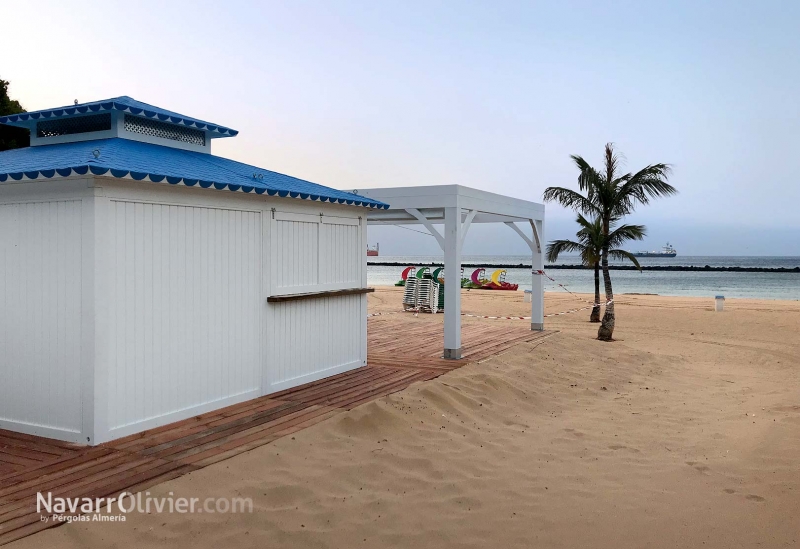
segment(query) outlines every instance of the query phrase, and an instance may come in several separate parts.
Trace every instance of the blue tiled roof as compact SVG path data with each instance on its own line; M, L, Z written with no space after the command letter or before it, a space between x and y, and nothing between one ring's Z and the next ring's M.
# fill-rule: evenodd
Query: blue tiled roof
M120 138L105 139L30 147L0 152L0 181L47 178L60 176L92 174L185 185L244 192L305 199L386 209L388 205L362 196L333 189L293 177L205 153L189 151Z
M197 129L210 131L213 137L231 137L237 135L238 131L215 124L203 121L141 102L127 96L122 96L104 100L36 111L0 117L0 124L4 124L25 127L31 120L49 119L79 114L102 112L115 110Z

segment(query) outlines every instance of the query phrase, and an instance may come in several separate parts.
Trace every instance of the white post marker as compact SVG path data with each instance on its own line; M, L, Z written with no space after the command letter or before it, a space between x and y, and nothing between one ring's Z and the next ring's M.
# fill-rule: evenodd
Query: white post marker
M722 312L723 310L724 303L725 297L721 295L717 295L716 297L715 295L715 311L718 312Z

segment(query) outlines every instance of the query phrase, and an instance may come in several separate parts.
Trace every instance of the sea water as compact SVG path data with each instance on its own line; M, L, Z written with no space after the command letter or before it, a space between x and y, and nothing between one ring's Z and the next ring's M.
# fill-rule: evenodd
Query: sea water
M644 293L668 296L689 296L712 297L717 294L730 298L800 300L800 272L776 273L672 271L645 271L611 270L611 276L615 294L634 293ZM734 267L793 268L800 266L800 257L714 256L680 256L673 258L638 258L641 265ZM394 262L412 265L436 263L442 265L442 258L434 256L382 256L368 258L367 278L370 285L392 285L400 279L403 267L370 265L375 262ZM593 271L589 269L552 269L545 272L556 281L545 278L545 291L565 291L563 287L577 293L594 293ZM462 256L462 263L480 264L487 269L487 279L493 270L492 265L503 264L530 264L530 256ZM519 284L520 290L531 288L531 268L507 268L506 282ZM579 264L579 259L574 256L563 256L557 264ZM468 277L475 268L464 268L464 276ZM601 277L601 294L604 293Z

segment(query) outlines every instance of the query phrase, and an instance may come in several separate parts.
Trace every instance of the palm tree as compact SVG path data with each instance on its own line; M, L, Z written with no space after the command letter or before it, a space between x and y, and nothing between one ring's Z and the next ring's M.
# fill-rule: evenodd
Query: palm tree
M590 322L600 322L600 265L604 240L601 218L597 217L592 221L587 220L583 215L578 214L576 221L581 227L576 234L578 241L564 240L555 240L549 243L546 250L548 262L556 262L561 253L579 252L583 265L594 268L594 278L595 298L590 317ZM641 240L646 235L646 228L641 225L622 225L613 229L609 236L610 242L609 257L616 259L629 259L641 272L641 267L635 257L627 251L615 247L628 240Z
M544 201L557 201L563 206L600 219L604 235L609 235L612 223L633 212L637 204L648 205L651 199L668 196L677 193L676 189L666 182L672 170L669 165L662 163L647 166L635 173L620 173L620 157L615 153L613 143L607 143L605 149L605 163L604 170L600 171L591 166L580 156L572 155L571 158L579 170L578 184L580 192L562 187L548 187L544 193ZM602 245L601 263L607 303L602 321L598 331L598 340L612 341L615 322L613 291L608 266L610 242L607 238Z

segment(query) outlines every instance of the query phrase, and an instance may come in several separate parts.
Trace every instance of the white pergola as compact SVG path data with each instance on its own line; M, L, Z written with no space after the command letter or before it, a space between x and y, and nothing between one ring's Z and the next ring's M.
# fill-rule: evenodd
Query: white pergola
M470 225L476 223L504 223L522 237L528 245L532 254L531 330L544 330L543 311L544 287L542 276L536 272L543 269L543 253L544 205L458 185L360 189L353 192L389 204L389 209L370 211L367 218L369 224L389 224L398 225L421 224L434 236L444 252L445 292L444 335L444 358L459 359L461 355L461 291L460 280L462 247ZM533 233L529 236L518 226L518 222L529 224ZM433 225L444 225L444 234L440 233Z

